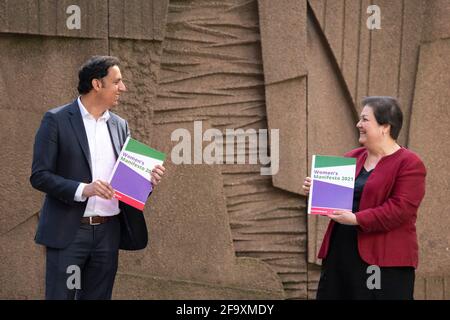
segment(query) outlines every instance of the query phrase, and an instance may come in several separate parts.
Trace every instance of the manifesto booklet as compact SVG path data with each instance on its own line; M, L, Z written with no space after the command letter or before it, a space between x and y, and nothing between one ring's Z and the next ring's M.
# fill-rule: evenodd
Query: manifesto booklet
M140 210L143 211L147 198L152 190L151 175L152 169L157 165L162 165L165 158L165 154L153 149L142 143L130 137L128 137L120 153L115 165L109 182L115 191L115 197L119 200Z
M356 163L356 158L328 156L313 155L312 162L311 176L312 180L308 202L308 214L314 214L327 215L336 210L347 210L352 211L353 196L355 179Z

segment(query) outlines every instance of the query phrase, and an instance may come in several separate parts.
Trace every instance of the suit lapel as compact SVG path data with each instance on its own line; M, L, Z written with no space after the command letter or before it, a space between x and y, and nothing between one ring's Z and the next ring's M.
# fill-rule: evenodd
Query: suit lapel
M90 170L92 175L92 166L90 153L89 146L85 129L84 125L79 108L77 100L75 100L70 109L70 121L76 137L77 137L79 143L85 157L89 165Z
M110 112L110 117L108 121L107 120L107 124L111 139L114 149L116 157L118 157L119 154L121 149L121 144L119 138L118 132L117 121L113 113Z

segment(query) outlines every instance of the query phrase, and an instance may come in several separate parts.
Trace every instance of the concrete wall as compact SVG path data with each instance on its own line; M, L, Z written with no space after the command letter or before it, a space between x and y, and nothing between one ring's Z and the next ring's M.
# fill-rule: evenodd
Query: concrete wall
M261 176L259 164L224 165L175 165L168 159L165 179L152 196L144 212L149 228L150 246L139 252L121 252L114 297L128 299L310 299L315 297L321 262L316 258L327 220L306 215L306 198L301 195L301 183L308 172L312 153L341 154L357 145L356 119L361 107L358 102L366 95L393 95L399 97L406 118L399 142L421 155L428 168L427 194L419 214L420 265L417 274L416 299L450 299L450 260L447 206L449 172L445 166L449 151L447 146L450 116L446 103L449 97L449 73L446 58L450 52L450 25L446 18L450 12L450 2L443 0L279 0L180 1L158 0L97 0L0 0L0 135L2 143L0 187L2 191L0 205L0 298L42 299L44 290L44 249L33 242L42 196L29 185L33 138L44 111L76 98L77 68L92 54L118 55L122 62L121 70L129 90L115 111L129 121L133 136L169 154L176 143L169 136L176 128L185 128L194 135L194 121L202 121L203 129L216 128L226 139L226 129L280 129L280 170L276 176ZM370 31L366 26L368 4L377 4L381 10L381 29ZM68 30L66 7L74 4L81 8L81 30ZM247 156L257 151L245 145Z

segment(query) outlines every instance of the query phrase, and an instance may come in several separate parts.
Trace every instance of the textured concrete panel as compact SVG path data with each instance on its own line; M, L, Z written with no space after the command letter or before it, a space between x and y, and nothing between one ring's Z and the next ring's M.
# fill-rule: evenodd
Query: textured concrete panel
M264 82L256 1L239 0L228 3L194 1L171 3L169 7L168 23L161 60L160 78L153 120L160 125L180 124L187 121L208 120L212 127L221 130L225 136L225 129L267 129ZM304 216L305 199L273 187L271 176L260 176L260 165L227 165L221 165L227 206L236 256L257 258L265 262L275 270L282 281L287 299L307 298L306 255L306 222ZM283 92L297 95L289 80ZM246 156L255 151L246 147Z
M326 20L325 18L326 12L326 1L328 0L307 0L308 4L313 12L322 29L324 29L324 24Z
M162 41L164 37L164 32L166 24L168 6L169 0L127 0L125 5L125 0L109 0L109 27L109 37L115 38L149 40L155 40Z
M164 39L166 30L168 10L169 0L153 0L153 5L152 9L153 15L153 26L152 24L153 32L153 39L158 41L162 41Z
M309 67L308 74L308 130L308 167L313 154L330 155L342 155L347 151L358 146L357 139L356 118L351 100L339 75L339 69L330 58L331 52L327 44L320 35L320 28L313 19L308 19L308 38L312 40L308 43L307 62ZM317 262L317 255L328 220L326 217L308 216L308 262ZM297 183L302 184L303 179Z
M170 149L177 142L167 143L167 139L174 130L181 127L193 132L192 124L182 124L158 125L152 131L160 137L151 146L168 153L169 157L165 164L167 171L164 182L160 184L151 197L144 213L146 216L149 228L149 246L146 250L130 253L122 252L120 269L122 273L162 278L174 283L193 282L192 286L187 286L181 297L177 285L166 286L157 293L153 293L154 297L176 296L185 299L195 295L202 299L217 293L219 299L229 297L226 288L232 288L236 298L243 297L239 292L241 287L251 291L266 291L271 298L279 298L283 296L282 284L276 273L266 264L257 259L236 258L231 235L230 224L227 212L220 166L200 165L174 165L170 160ZM118 296L124 295L123 291L129 284L119 282L116 291ZM145 287L137 290L151 289L155 285L151 282L141 282ZM199 283L204 291L199 291ZM223 291L224 296L219 295Z
M434 277L433 276L425 277L420 276L416 278L414 297L417 300L450 300L450 276L444 276Z
M44 262L45 251L44 247L34 244L34 236L37 223L37 215L34 215L9 233L0 235L0 240L2 244L0 247L0 255L2 258L0 262L0 299L44 299L45 270L45 260ZM15 213L14 205L9 210Z
M348 89L352 97L356 104L359 103L356 101L357 93L357 81L359 53L359 41L361 25L364 21L361 17L361 1L345 1L344 14L345 20L344 20L342 56L342 61L340 66L343 76L346 81Z
M369 76L369 95L373 95L398 96L399 75L401 51L402 25L398 22L402 20L403 8L403 1L378 0L376 4L380 7L381 13L381 29L375 29L371 31L370 63Z
M106 38L108 33L108 24L107 17L108 13L106 0L36 0L32 1L28 0L2 0L0 4L0 22L0 33L17 33L41 35L52 36L77 37L90 38ZM67 9L72 5L77 5L80 9L80 29L69 29L67 26L67 21L72 21L73 11L71 10L67 14Z
M259 166L237 165L223 165L222 170L227 206L236 254L242 256L258 258L270 265L277 273L282 281L287 299L307 299L306 289L307 285L306 264L306 243L305 200L292 193L288 193L273 187L271 176L260 176Z
M420 276L416 277L414 292L414 299L419 300L450 300L450 276L445 276L432 277L434 276L424 277Z
M423 0L401 1L380 1L376 3L381 9L381 29L370 31L366 25L369 15L366 10L371 3L367 0L343 1L331 0L325 1L313 0L309 2L315 17L324 32L351 96L358 112L361 110L360 102L366 95L391 95L399 97L404 113L404 128L399 139L400 144L405 145L407 140L418 54L422 31L424 4Z
M426 279L425 284L425 296L427 300L443 300L445 299L444 292L445 291L444 286L444 279L441 277L430 277Z
M369 83L371 48L371 43L372 31L369 30L366 25L367 17L368 19L367 10L368 6L372 3L370 0L361 0L361 7L360 11L361 21L359 35L359 41L358 48L359 54L357 64L358 68L357 77L355 106L359 113L362 109L362 106L360 106L360 103L365 96L368 96L369 92Z
M306 34L306 0L280 0L276 1L264 0L259 0L258 3L263 57L265 82L269 84L306 75L305 60Z
M330 59L334 61L339 67L340 73L339 77L343 77L348 91L357 111L359 102L362 97L367 95L368 85L370 53L370 34L365 25L366 11L369 0L342 1L334 0L313 0L308 2L311 8L310 13L318 23L328 46L330 47Z
M282 290L277 292L264 290L257 290L246 287L242 287L224 286L201 282L174 279L138 274L133 274L122 272L118 272L116 279L116 288L113 299L130 299L137 300L141 299L152 300L249 300L273 300L284 299ZM254 265L255 261L249 258L241 258L237 260L241 266Z
M312 264L308 263L308 294L307 298L310 300L312 299L316 299L318 285L320 278L321 271L321 267L315 264Z
M446 300L450 300L450 276L446 276L444 279L444 299Z
M414 299L417 300L425 300L426 298L426 293L425 282L426 282L425 278L416 276L415 282L414 293Z
M448 201L450 197L450 185L448 175L448 159L450 155L448 144L450 137L450 112L448 106L450 95L448 88L450 84L450 69L448 63L448 57L450 53L450 41L446 40L424 45L421 48L414 100L413 111L410 130L409 147L420 155L427 168L427 177L426 194L419 210L417 225L419 240L419 274L424 277L442 275L448 275L450 268L450 234L447 229L450 222L448 212L450 208Z
M447 0L427 0L425 5L426 9L425 11L424 26L423 36L422 40L425 42L429 42L450 37L450 25L448 22L448 18L450 14L450 2Z
M342 1L338 0L310 0L308 2L311 8L310 14L314 16L325 36L327 42L331 49L332 56L329 58L335 60L340 69L357 109L358 101L358 91L364 90L364 96L367 88L369 55L369 50L370 36L365 26L366 4L367 0Z
M416 77L422 30L423 23L424 11L426 4L421 0L411 0L409 1L404 1L402 34L401 45L401 61L399 78L398 97L404 114L403 125L398 141L402 145L406 145L408 140L409 127L411 116Z
M121 62L121 71L124 83L127 88L127 92L121 96L121 104L115 107L114 111L127 120L129 124L132 136L137 139L146 143L150 143L150 135L153 119L153 111L155 100L156 81L157 81L160 64L161 47L159 43L148 41L142 41L123 39L110 39L110 54L119 58Z
M332 51L339 66L342 67L343 55L343 46L345 34L344 33L345 19L346 21L345 10L345 1L339 0L326 0L326 7L324 15L325 19L323 29L329 44L332 49Z
M307 138L306 91L306 77L292 80L287 82L272 84L266 86L266 100L268 121L269 129L279 129L279 172L272 176L274 186L298 194L302 194L301 183L299 183L307 174L306 166L307 162L307 146L305 142Z
M35 131L39 124L41 119L41 115L20 110L11 110L0 109L0 116L2 120L2 125L0 128L0 136L2 140L2 151L0 154L0 163L2 163L2 173L0 177L0 187L2 194L0 221L0 235L12 230L18 225L39 211L42 200L42 194L33 189L29 182L29 178L31 170L32 153Z

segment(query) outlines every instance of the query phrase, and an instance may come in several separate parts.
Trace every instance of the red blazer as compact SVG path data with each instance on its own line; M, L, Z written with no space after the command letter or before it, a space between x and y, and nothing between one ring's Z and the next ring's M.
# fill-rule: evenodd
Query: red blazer
M364 187L360 202L360 209L356 216L358 223L358 247L360 256L366 263L382 267L395 266L411 266L417 268L418 262L418 247L415 223L417 216L417 211L425 193L425 183L426 169L420 158L413 152L403 147L394 153L381 159L369 177ZM363 147L350 151L344 155L348 157L353 157L357 159L356 170L356 177L361 170L367 157L367 150ZM318 257L324 259L327 255L331 233L335 222L330 220Z

